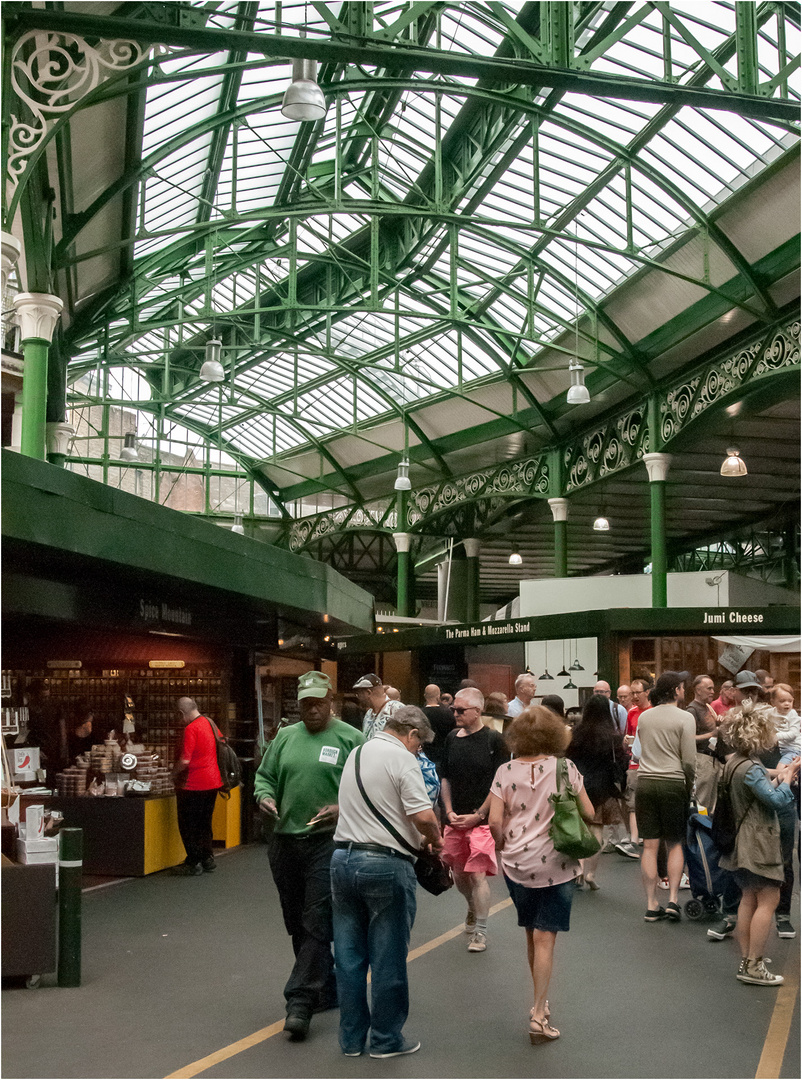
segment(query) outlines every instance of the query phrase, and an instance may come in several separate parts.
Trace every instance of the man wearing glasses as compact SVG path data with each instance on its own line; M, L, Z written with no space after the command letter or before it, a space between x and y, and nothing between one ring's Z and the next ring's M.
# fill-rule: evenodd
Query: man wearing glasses
M441 794L447 823L444 832L443 859L452 867L455 884L466 900L468 907L464 930L469 936L468 952L484 952L487 946L487 924L490 902L490 890L486 877L497 873L495 845L487 823L490 799L490 786L498 768L510 758L502 734L483 725L484 695L476 688L467 688L457 693L453 706L456 728L447 736L441 766L442 787Z

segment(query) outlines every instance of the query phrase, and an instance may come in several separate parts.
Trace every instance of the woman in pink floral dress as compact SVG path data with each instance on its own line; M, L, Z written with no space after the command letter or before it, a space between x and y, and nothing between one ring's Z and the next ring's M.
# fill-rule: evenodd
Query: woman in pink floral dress
M518 924L525 929L529 964L533 980L534 1004L530 1014L529 1035L533 1044L556 1040L561 1034L551 1023L547 996L557 932L568 931L575 879L580 873L580 862L556 851L548 834L554 812L548 797L556 791L556 767L570 740L571 732L559 717L543 706L534 706L522 711L505 735L515 759L499 767L491 786L490 829L501 849L501 863L509 891L518 914ZM567 762L570 784L578 792L581 815L589 822L594 818L594 809L584 789L582 776L572 763Z

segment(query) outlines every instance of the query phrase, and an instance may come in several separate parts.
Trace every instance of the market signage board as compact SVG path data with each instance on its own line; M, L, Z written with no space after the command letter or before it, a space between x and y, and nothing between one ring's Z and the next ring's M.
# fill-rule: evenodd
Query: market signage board
M602 636L608 634L715 634L720 633L799 634L800 609L784 606L765 608L679 608L671 609L623 608L544 615L470 624L417 627L393 627L391 632L336 638L333 644L337 655L404 650L432 646L459 646L518 641L562 639L573 637Z

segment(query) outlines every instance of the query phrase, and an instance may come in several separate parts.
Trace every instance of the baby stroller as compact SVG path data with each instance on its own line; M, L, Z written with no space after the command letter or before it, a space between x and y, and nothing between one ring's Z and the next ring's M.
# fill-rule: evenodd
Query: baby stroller
M685 915L692 920L717 915L720 909L720 899L724 890L724 872L718 865L719 853L713 842L712 833L712 818L698 813L692 813L688 819L684 849L688 876L693 897L684 904Z

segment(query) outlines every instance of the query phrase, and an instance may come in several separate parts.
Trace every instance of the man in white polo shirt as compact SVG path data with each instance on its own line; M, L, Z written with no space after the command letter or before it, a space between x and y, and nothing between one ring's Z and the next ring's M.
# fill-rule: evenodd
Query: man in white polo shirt
M421 710L406 709L401 714L387 718L384 729L348 757L339 788L339 816L331 865L335 964L340 1008L339 1042L345 1056L361 1056L370 1034L370 1057L385 1058L411 1054L420 1048L420 1042L405 1039L402 1030L408 1014L407 952L416 910L415 858L380 821L361 794L360 783L372 804L413 849L420 849L422 843L438 851L443 843L415 754L435 736ZM368 1006L367 987L368 966L371 974L371 1000Z

